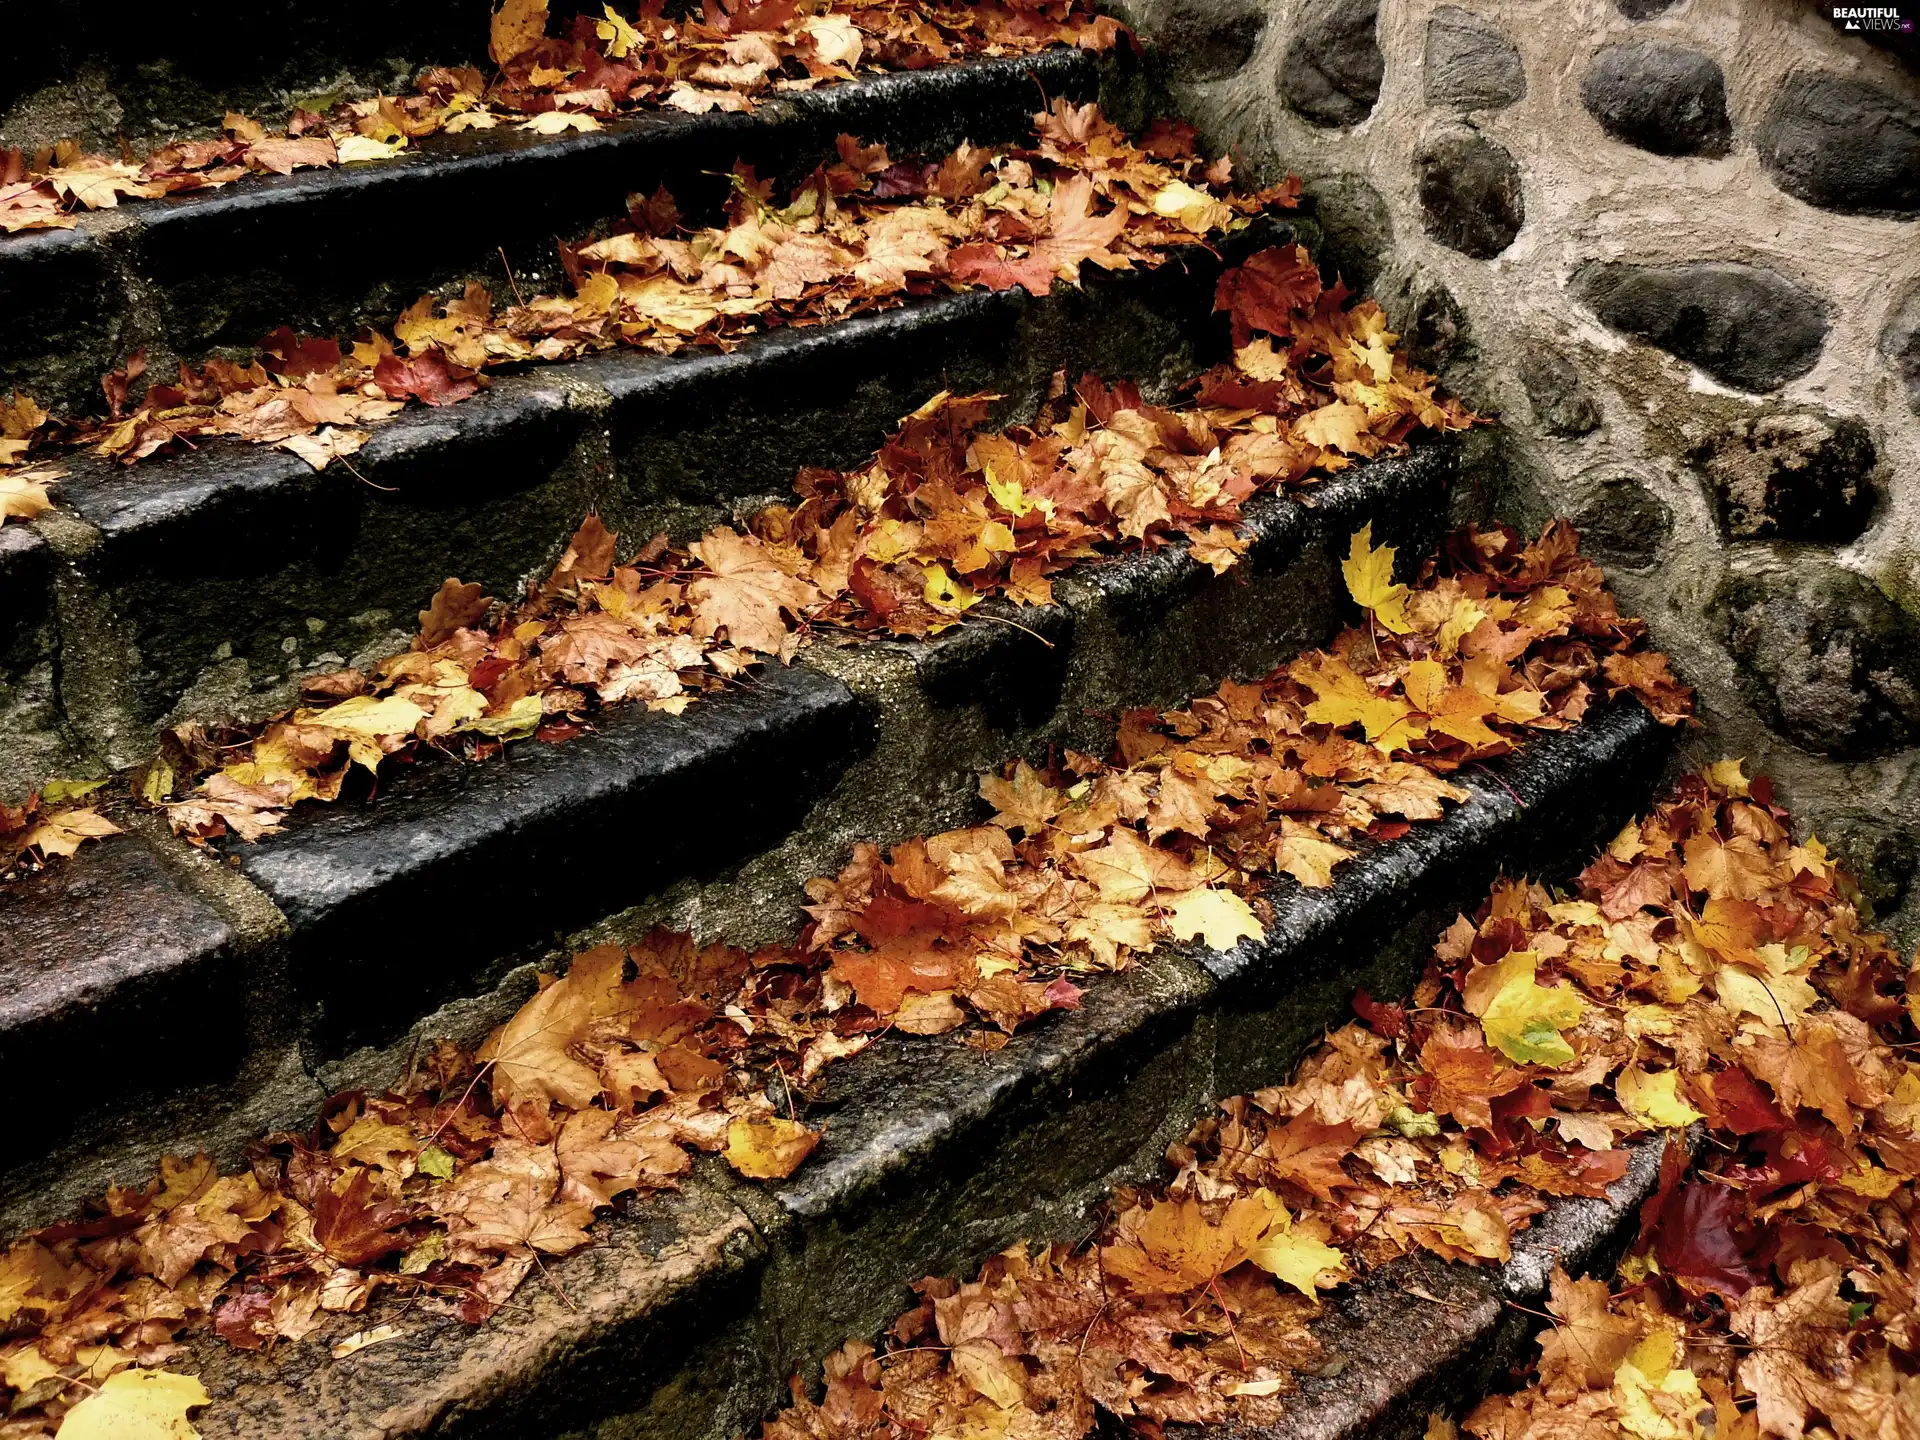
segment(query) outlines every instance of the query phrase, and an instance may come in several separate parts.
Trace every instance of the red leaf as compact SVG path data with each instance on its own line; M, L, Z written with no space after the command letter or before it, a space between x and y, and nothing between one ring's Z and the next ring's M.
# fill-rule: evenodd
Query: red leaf
M1653 1225L1654 1249L1663 1271L1693 1292L1712 1291L1735 1301L1766 1278L1766 1268L1755 1258L1766 1238L1745 1225L1746 1197L1740 1190L1698 1179L1681 1182L1655 1199L1659 1206Z
M339 365L342 354L339 344L330 339L297 336L289 326L282 325L260 342L261 364L268 372L292 379L299 379L312 374L330 372Z
M998 292L1021 286L1037 297L1044 297L1050 292L1053 281L1053 267L1046 258L1036 255L1019 261L1009 260L1002 248L987 242L976 242L954 248L948 255L948 271L953 278L964 283L981 285Z
M411 1240L401 1228L413 1218L412 1207L374 1189L369 1170L355 1169L343 1187L321 1189L313 1204L313 1237L329 1255L347 1265L362 1266L385 1255L407 1248Z
M221 1306L215 1316L215 1331L232 1348L244 1351L258 1351L275 1334L271 1316L271 1291L259 1288L250 1288Z
M1739 1134L1782 1131L1788 1123L1770 1096L1746 1070L1737 1067L1723 1070L1713 1076L1711 1084L1712 1096L1721 1109L1715 1120L1716 1125Z
M1310 311L1322 294L1321 280L1304 247L1271 247L1252 256L1245 264L1223 272L1216 286L1215 310L1230 312L1235 347L1247 345L1254 330L1284 336L1293 333L1296 311Z
M405 360L394 354L382 357L373 370L375 382L393 398L415 397L430 405L447 405L468 399L481 388L482 381L471 371L452 363L437 346Z
M1399 1039L1408 1033L1407 1015L1404 1005L1397 1003L1383 1003L1373 1000L1365 989L1358 989L1351 1004L1359 1019L1374 1033L1388 1039Z

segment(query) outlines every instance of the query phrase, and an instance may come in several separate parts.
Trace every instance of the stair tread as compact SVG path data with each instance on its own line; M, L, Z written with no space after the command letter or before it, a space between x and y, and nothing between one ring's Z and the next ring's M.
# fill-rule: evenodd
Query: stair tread
M1302 1377L1300 1393L1287 1397L1283 1418L1275 1425L1170 1426L1168 1433L1183 1440L1358 1440L1364 1436L1421 1432L1430 1410L1452 1410L1495 1377L1507 1350L1535 1328L1536 1318L1522 1311L1541 1311L1555 1264L1576 1275L1607 1266L1630 1236L1640 1205L1656 1188L1665 1138L1653 1135L1629 1143L1629 1172L1609 1187L1607 1198L1560 1198L1512 1239L1512 1256L1502 1267L1483 1269L1446 1264L1424 1253L1400 1257L1328 1296L1325 1314L1310 1326L1337 1374Z
M1501 869L1570 865L1637 801L1633 779L1657 766L1671 741L1634 702L1617 702L1571 731L1534 740L1468 782L1477 798L1422 829L1441 838L1422 850L1425 884L1407 885L1396 841L1370 849L1343 868L1372 899L1330 937L1317 898L1285 882L1271 896L1276 914L1265 941L1238 947L1243 964L1220 979L1220 958L1197 947L1165 947L1130 970L1093 980L1078 1010L1058 1012L987 1054L942 1037L887 1036L825 1074L825 1099L807 1117L825 1130L819 1148L791 1178L762 1187L717 1180L749 1216L766 1259L735 1300L709 1300L675 1321L675 1343L662 1360L635 1343L658 1320L656 1291L637 1281L625 1302L597 1299L606 1262L596 1250L548 1266L554 1291L572 1296L576 1266L593 1292L594 1335L575 1350L549 1342L557 1303L542 1291L474 1331L436 1330L433 1365L342 1363L329 1372L327 1414L314 1420L249 1396L286 1393L277 1362L227 1353L212 1361L219 1393L233 1398L196 1421L207 1435L262 1436L292 1421L296 1436L523 1435L531 1419L555 1434L614 1414L641 1413L663 1433L698 1433L714 1423L711 1413L690 1411L689 1387L716 1386L735 1430L778 1402L786 1377L853 1334L871 1333L897 1313L905 1279L966 1269L1017 1238L1077 1237L1085 1208L1114 1185L1150 1174L1190 1113L1239 1083L1225 1078L1257 1061L1273 1080L1273 1057L1254 1057L1253 1029L1274 1029L1276 1012L1261 1010L1253 969L1294 992L1326 979L1350 988L1357 951L1389 943L1428 914L1428 937L1459 894L1476 893ZM1601 1244L1634 1200L1622 1190L1613 1202L1563 1202L1546 1221L1520 1236L1499 1287L1475 1292L1490 1321L1502 1318L1500 1298L1538 1294L1555 1253L1571 1260ZM605 1251L630 1257L659 1209L684 1202L651 1197L606 1220ZM1552 853L1540 848L1506 785L1557 816ZM1328 1338L1355 1357L1405 1332L1362 1323ZM382 1320L372 1313L333 1321L328 1337ZM1497 843L1488 843L1487 810L1498 815ZM1321 1012L1300 1040L1334 1017Z
M736 159L753 163L761 177L797 180L832 153L836 134L856 132L903 155L1018 139L1044 95L1086 100L1097 94L1106 60L1084 49L1060 48L1026 56L965 60L939 67L867 77L767 100L750 113L655 111L613 121L598 131L547 137L510 127L427 138L390 160L254 178L81 216L74 229L0 236L0 305L16 318L0 341L0 385L22 388L55 408L100 405L97 376L137 344L191 358L217 346L251 346L281 323L318 333L347 334L371 313L386 314L430 289L483 274L496 291L507 287L501 256L521 279L558 276L552 242L624 214L627 194L666 185L689 215L718 208ZM538 204L501 204L502 195L538 194Z
M1291 232L1266 225L1211 253L1180 254L1151 270L1093 274L1038 301L1022 291L954 293L828 324L768 331L729 352L609 353L502 376L491 389L453 407L410 409L375 432L360 454L319 474L290 453L235 441L127 468L95 457L80 457L53 493L57 506L99 530L102 543L79 564L120 616L141 662L130 672L129 705L142 722L163 718L228 655L245 662L253 689L328 653L346 660L385 638L450 574L511 594L526 575L550 565L560 543L590 508L634 541L680 515L709 526L751 496L786 495L797 467L859 465L899 419L944 385L1003 393L1008 413L1038 404L1053 371L1064 363L1119 379L1198 369L1224 341L1224 325L1208 313L1213 278L1230 257Z

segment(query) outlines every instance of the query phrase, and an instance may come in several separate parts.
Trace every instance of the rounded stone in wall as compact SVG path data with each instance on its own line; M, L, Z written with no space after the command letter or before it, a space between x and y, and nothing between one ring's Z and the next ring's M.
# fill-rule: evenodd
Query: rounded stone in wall
M1771 728L1809 751L1849 761L1880 757L1920 742L1920 626L1869 580L1845 569L1818 550L1780 548L1724 583L1716 607L1724 619L1726 645L1738 663L1751 697Z
M1699 262L1659 266L1624 263L1591 263L1574 274L1569 289L1614 330L1640 338L1696 366L1723 384L1754 392L1767 392L1809 371L1819 358L1828 330L1827 306L1809 289L1770 270L1734 262Z
M1734 540L1772 539L1841 545L1860 536L1871 521L1878 494L1873 477L1878 457L1871 435L1861 420L1813 411L1779 411L1733 422L1687 457L1703 472L1714 498L1723 535Z
M1920 287L1916 287L1894 311L1882 333L1879 344L1882 353L1903 385L1908 405L1916 415L1920 415Z
M1393 245L1392 217L1384 200L1370 183L1357 175L1343 174L1314 181L1307 187L1324 237L1315 254L1329 284L1337 274L1355 292L1364 293L1370 289Z
M1848 816L1823 826L1819 834L1843 869L1853 878L1873 911L1881 914L1897 908L1910 887L1920 860L1920 846L1913 835L1888 825L1886 816Z
M1256 0L1173 0L1157 9L1150 33L1166 64L1168 75L1175 80L1192 82L1220 79L1239 71L1251 59L1265 23L1265 12Z
M1675 7L1679 0L1614 0L1615 7L1629 20L1640 21L1654 18Z
M1428 105L1449 105L1467 109L1498 109L1511 105L1526 95L1526 77L1518 51L1504 30L1497 25L1458 6L1442 5L1431 15L1426 34L1423 62L1423 94Z
M1694 49L1660 41L1634 40L1607 46L1594 57L1581 83L1582 104L1610 136L1649 152L1669 156L1716 156L1726 153L1731 137L1723 74L1717 61Z
M1591 432L1602 423L1598 406L1586 390L1576 367L1560 353L1544 345L1534 344L1521 349L1518 370L1537 423L1547 433L1564 438L1576 438Z
M1410 297L1406 336L1409 346L1409 357L1418 369L1442 376L1470 365L1479 357L1470 319L1452 293L1443 283L1434 282Z
M1829 72L1796 71L1785 77L1755 137L1759 156L1770 177L1782 190L1812 205L1836 212L1908 219L1920 217L1920 104L1872 81Z
M1650 568L1672 530L1672 509L1630 468L1603 465L1578 477L1578 498L1571 502L1569 516L1582 538L1582 550L1607 565L1636 570Z
M1376 33L1379 0L1308 0L1300 7L1282 63L1279 89L1287 105L1309 123L1323 127L1349 127L1368 117L1378 100L1386 66Z
M1434 240L1472 258L1489 259L1508 249L1524 222L1525 212L1520 170L1511 153L1496 141L1471 130L1447 130L1428 137L1416 151L1414 162L1424 228Z

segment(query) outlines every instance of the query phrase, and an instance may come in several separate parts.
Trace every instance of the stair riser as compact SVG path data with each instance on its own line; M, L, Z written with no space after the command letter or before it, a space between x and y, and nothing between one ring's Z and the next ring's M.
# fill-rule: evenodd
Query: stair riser
M1062 50L1011 61L871 78L841 88L768 102L752 113L656 113L610 123L603 131L552 138L503 129L428 139L397 160L253 179L219 190L136 203L89 219L57 238L34 234L0 239L0 311L16 317L0 340L0 392L18 386L60 410L101 411L100 374L143 346L154 374L168 378L179 358L195 360L220 347L250 348L279 325L340 338L386 320L427 292L481 280L500 304L511 303L514 282L528 295L565 287L554 246L624 216L626 196L666 186L694 224L716 220L736 159L784 187L833 157L837 133L885 142L900 157L1020 139L1044 93L1085 102L1099 93L1104 62L1086 51Z
M20 802L26 791L45 779L64 760L64 747L55 694L54 664L57 656L57 627L53 619L52 552L30 529L16 525L0 529L0 801Z

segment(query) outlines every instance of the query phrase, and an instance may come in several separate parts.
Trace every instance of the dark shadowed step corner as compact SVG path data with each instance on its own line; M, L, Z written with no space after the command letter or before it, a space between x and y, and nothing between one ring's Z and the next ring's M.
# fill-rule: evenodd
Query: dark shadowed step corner
M0 390L19 388L58 409L99 409L98 376L138 346L165 372L174 356L197 357L213 346L251 346L282 323L314 333L348 334L370 314L396 311L430 289L476 277L501 294L510 287L502 256L521 286L546 287L560 279L552 242L623 215L627 195L665 185L697 222L717 212L736 158L752 163L761 177L791 184L834 153L834 139L842 131L885 144L900 158L949 150L965 139L983 145L1021 139L1048 96L1092 100L1117 64L1082 49L1058 49L1031 56L984 60L868 78L771 100L750 113L657 111L611 122L598 131L549 138L509 126L421 140L392 160L294 172L84 215L73 229L0 237L0 311L11 319L0 339Z
M1328 1357L1319 1375L1302 1377L1300 1393L1287 1399L1285 1414L1276 1425L1169 1426L1168 1435L1176 1440L1410 1440L1423 1434L1433 1411L1454 1415L1498 1386L1511 1365L1526 1358L1527 1342L1541 1327L1550 1276L1556 1264L1572 1275L1605 1274L1625 1251L1637 1230L1639 1206L1656 1188L1665 1139L1657 1136L1632 1142L1628 1173L1602 1199L1579 1197L1555 1200L1527 1229L1513 1236L1511 1259L1497 1269L1452 1265L1420 1253L1382 1265L1326 1298L1324 1313L1311 1327Z
M287 452L221 441L132 468L81 456L55 493L59 504L98 534L72 546L75 579L113 619L112 697L72 707L83 727L110 713L126 719L118 736L89 737L116 762L135 763L139 729L165 716L243 710L287 676L405 641L414 613L449 574L506 595L553 558L586 510L596 508L634 544L663 526L685 540L759 498L786 498L797 467L861 463L899 419L941 388L998 392L1004 418L1031 415L1055 369L1091 370L1163 389L1225 353L1225 322L1211 314L1212 286L1223 264L1294 232L1288 225L1259 224L1219 250L1177 254L1152 271L1089 273L1083 290L1061 285L1050 298L981 291L935 296L892 311L760 335L728 355L696 350L669 357L627 351L500 376L490 390L455 407L413 409L379 429L353 462L318 473Z
M1461 897L1477 897L1500 867L1545 874L1577 863L1641 802L1667 742L1637 705L1619 704L1466 780L1475 798L1441 821L1359 856L1330 891L1305 892L1281 880L1270 934L1227 955L1167 949L1126 973L1089 980L1081 1008L1054 1016L988 1054L940 1037L879 1036L866 1052L826 1072L826 1097L805 1112L826 1138L792 1179L761 1188L734 1181L706 1162L682 1196L636 1200L600 1227L595 1250L550 1265L480 1331L419 1311L337 1318L317 1340L267 1356L241 1356L203 1343L194 1353L216 1402L196 1423L211 1437L483 1437L640 1436L716 1440L748 1431L783 1398L788 1373L811 1368L846 1338L878 1333L908 1301L905 1283L925 1273L962 1273L1016 1239L1081 1239L1090 1210L1112 1186L1156 1173L1165 1148L1214 1097L1280 1079L1324 1026L1342 1019L1355 984L1398 994ZM1591 1202L1576 1202L1518 1245L1600 1254ZM323 1349L349 1333L391 1320L400 1337L332 1362ZM1498 1307L1477 1289L1471 1304Z

